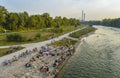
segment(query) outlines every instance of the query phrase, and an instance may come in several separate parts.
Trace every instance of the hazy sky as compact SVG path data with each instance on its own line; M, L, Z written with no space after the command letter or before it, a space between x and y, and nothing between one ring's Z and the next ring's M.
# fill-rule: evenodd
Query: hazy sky
M106 18L119 18L120 16L120 0L0 0L0 5L4 6L9 10L7 11L14 12L21 12L26 11L30 14L41 14L45 12L51 13L49 14L53 17L57 16L61 16L76 18L81 18L81 13L83 9L86 14L86 20L98 20Z

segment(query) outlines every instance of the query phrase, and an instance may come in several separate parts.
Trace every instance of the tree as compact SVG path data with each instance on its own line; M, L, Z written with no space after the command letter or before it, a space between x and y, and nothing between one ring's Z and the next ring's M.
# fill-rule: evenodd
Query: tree
M7 17L7 21L6 30L8 28L10 30L17 30L18 28L19 15L16 13L9 13Z
M24 13L18 13L18 18L19 18L18 22L18 26L19 28L23 28L27 26L27 21L29 16L27 12L22 12Z
M42 16L44 19L44 20L45 25L47 28L52 26L54 23L53 24L53 19L54 18L50 17L49 13L43 13Z
M8 12L7 9L4 8L6 7L0 6L0 27L1 25L4 29L4 25L6 22L6 17Z

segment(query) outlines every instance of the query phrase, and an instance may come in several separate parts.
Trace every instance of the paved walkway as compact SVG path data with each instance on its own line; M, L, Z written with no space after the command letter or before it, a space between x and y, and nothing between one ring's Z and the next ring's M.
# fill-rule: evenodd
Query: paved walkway
M27 50L31 50L35 47L38 48L42 46L46 46L44 45L49 44L54 41L58 41L64 38L69 36L69 34L73 33L80 30L84 29L87 27L83 27L83 28L75 30L71 32L65 34L56 38L49 40L47 40L42 42L34 43L27 44L17 45L12 45L15 46L20 46L27 47L25 49L18 51L14 53L12 53L8 55L1 57L0 58L0 64L1 66L2 62L6 60L11 59L15 56L17 56L21 53L26 51ZM0 48L8 48L11 46L0 46Z

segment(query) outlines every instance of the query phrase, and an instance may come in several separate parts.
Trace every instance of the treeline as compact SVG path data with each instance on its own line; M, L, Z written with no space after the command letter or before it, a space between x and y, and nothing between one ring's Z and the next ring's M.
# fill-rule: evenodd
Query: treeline
M30 15L26 12L18 13L8 12L6 8L4 6L0 6L0 29L4 29L13 31L22 30L37 29L48 28L52 27L59 28L61 26L67 26L71 25L76 26L80 24L79 20L74 18L71 18L69 19L65 17L62 18L61 16L57 16L54 18L51 17L49 13L44 13L40 15L39 14L37 15Z
M115 27L119 27L120 29L120 18L115 18L117 19L103 19L101 23L102 25Z
M120 18L116 18L114 19L104 19L101 21L88 21L87 24L96 25L101 25L114 27L119 27L120 29Z

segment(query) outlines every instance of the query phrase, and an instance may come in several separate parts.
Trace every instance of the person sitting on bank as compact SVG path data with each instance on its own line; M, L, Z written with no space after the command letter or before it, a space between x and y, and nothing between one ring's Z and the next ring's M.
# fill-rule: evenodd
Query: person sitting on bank
M25 64L25 67L28 68L32 66L30 62L29 62Z

